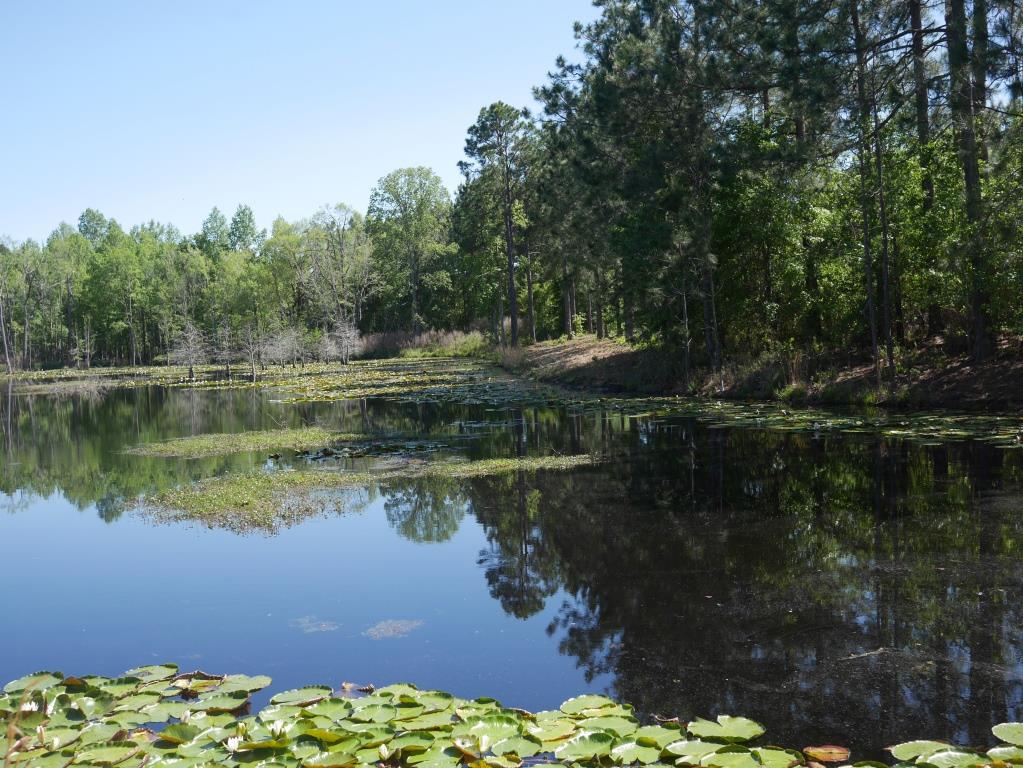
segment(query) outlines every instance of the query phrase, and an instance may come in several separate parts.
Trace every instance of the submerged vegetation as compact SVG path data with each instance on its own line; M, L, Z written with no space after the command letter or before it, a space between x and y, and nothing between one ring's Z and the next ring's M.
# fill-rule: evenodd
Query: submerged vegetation
M592 693L568 699L558 709L534 713L504 706L493 698L462 699L441 691L420 690L410 683L382 687L317 684L276 693L255 715L249 714L253 695L271 684L269 676L214 675L203 672L180 673L175 664L133 668L117 679L97 676L66 677L57 672L37 672L6 684L0 697L0 720L6 727L0 741L5 766L61 767L71 765L169 766L238 765L350 768L375 765L432 768L516 768L524 763L561 763L583 766L673 765L712 768L792 768L850 761L851 750L831 744L794 749L760 744L765 728L748 718L722 715L713 720L659 717L645 725L632 706ZM1001 743L985 751L933 741L912 741L889 748L898 765L932 768L968 768L1023 763L1023 723L1001 723L991 730Z

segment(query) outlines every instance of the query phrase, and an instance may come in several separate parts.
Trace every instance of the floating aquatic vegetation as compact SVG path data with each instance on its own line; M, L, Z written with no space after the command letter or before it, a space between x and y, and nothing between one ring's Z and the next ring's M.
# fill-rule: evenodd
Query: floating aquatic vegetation
M194 521L239 532L260 531L272 533L307 518L333 510L344 511L346 500L328 492L343 489L368 487L379 481L436 477L468 479L518 472L553 471L567 470L593 464L597 459L587 454L568 456L549 456L468 461L454 459L441 461L407 461L373 472L355 472L318 469L263 471L224 475L159 493L144 500L142 510L159 522Z
M290 626L306 634L311 634L335 631L340 628L339 624L332 621L322 620L315 616L304 616L291 621Z
M322 514L331 509L343 511L344 499L315 492L368 486L374 478L364 472L293 471L252 472L228 475L202 480L190 485L158 493L145 501L143 509L150 517L159 522L193 521L238 532L261 531L271 533L310 517Z
M377 623L363 632L363 635L372 639L377 640L388 638L399 638L407 636L410 633L423 625L423 620L418 620L389 619Z
M315 426L297 428L227 433L209 433L142 444L130 448L127 452L135 455L170 458L197 458L235 453L284 449L304 449L338 443L368 439L369 435L334 432Z
M750 719L721 715L714 721L700 719L643 724L630 706L593 693L567 700L559 709L534 713L506 707L490 697L468 700L439 691L424 691L405 683L377 689L312 685L275 694L261 711L251 715L251 696L271 684L270 677L180 672L174 664L138 667L117 678L94 676L68 677L56 672L37 672L6 684L0 697L0 749L6 766L119 765L134 768L164 766L243 765L355 768L371 765L408 768L518 768L526 762L600 766L650 765L713 768L794 768L822 762L843 763L851 757L848 748L830 745L797 750L757 744L765 729ZM938 741L914 741L889 748L899 765L927 768L971 768L1023 762L1023 723L1003 723L992 729L1002 743L988 750L964 749Z

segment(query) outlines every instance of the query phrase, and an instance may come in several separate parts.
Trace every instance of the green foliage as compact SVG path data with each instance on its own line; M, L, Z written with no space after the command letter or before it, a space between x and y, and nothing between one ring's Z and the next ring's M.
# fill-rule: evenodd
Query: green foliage
M527 761L581 765L667 765L727 768L795 768L817 758L839 763L850 754L842 747L806 748L806 754L748 744L764 733L760 726L743 718L719 716L720 738L695 739L709 721L701 720L673 727L647 726L628 736L594 725L594 720L624 719L618 714L632 709L602 697L590 697L585 709L568 701L559 712L532 713L505 707L493 699L461 699L440 691L422 691L410 684L337 691L323 684L276 693L256 715L248 714L252 694L271 684L270 677L180 672L175 665L156 665L129 671L116 680L97 676L65 677L59 673L37 673L7 684L0 698L0 724L5 726L0 742L6 765L244 765L248 764L356 768L363 765L517 768ZM984 753L961 751L939 742L913 742L890 748L895 759L944 768L968 768L985 765L1007 754L1003 745ZM1022 724L1001 724L994 731L1022 728Z

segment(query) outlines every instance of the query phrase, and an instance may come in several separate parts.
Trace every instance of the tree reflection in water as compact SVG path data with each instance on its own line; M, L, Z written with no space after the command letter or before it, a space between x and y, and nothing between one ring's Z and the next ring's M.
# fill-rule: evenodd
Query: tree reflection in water
M727 711L760 719L778 743L842 742L859 747L858 759L878 754L886 744L924 736L985 745L992 723L1023 717L1023 463L1018 453L975 442L929 445L868 436L717 429L682 418L628 418L618 413L372 401L282 406L258 390L201 393L154 388L110 392L102 397L4 397L1 487L15 512L20 493L45 496L58 491L81 508L93 507L107 520L117 519L123 499L202 477L259 467L267 457L247 454L186 461L127 456L128 445L186 434L321 424L342 431L383 430L451 437L465 458L585 452L605 455L606 463L579 471L508 475L462 482L438 478L386 482L380 488L387 518L399 535L420 543L450 540L467 517L479 522L488 542L477 558L491 594L507 614L524 619L550 608L557 613L548 630L562 654L575 658L589 679L611 676L615 695L648 713L708 716Z

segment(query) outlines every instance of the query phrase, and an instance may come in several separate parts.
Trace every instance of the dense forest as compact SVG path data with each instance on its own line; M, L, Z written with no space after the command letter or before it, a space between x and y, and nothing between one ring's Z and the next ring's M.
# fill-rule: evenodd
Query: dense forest
M1013 0L812 0L598 0L599 19L577 27L582 62L558 61L531 111L498 102L483 109L466 135L462 182L453 197L427 168L402 168L379 180L364 214L341 204L260 232L251 209L241 204L230 219L215 208L194 235L154 221L127 229L92 208L54 230L44 243L7 241L0 245L0 336L6 369L105 363L316 358L348 360L361 332L477 328L509 346L586 331L675 349L687 369L773 355L857 352L874 361L879 377L895 373L902 351L936 337L957 341L977 362L994 354L999 336L1023 331L1023 5Z

